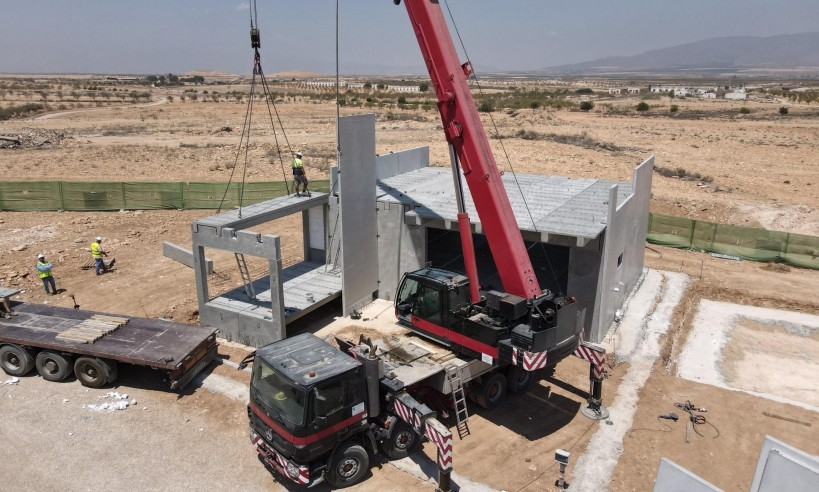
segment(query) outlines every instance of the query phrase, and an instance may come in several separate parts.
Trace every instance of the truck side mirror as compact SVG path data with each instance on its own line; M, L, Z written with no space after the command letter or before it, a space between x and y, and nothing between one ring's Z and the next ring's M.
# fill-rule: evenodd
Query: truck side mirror
M411 302L405 302L407 303L398 304L397 307L398 314L402 316L406 316L411 312L412 306Z

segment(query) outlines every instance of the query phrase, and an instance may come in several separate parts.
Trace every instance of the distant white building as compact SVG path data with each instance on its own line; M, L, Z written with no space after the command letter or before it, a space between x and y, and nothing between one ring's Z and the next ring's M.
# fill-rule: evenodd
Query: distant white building
M639 87L628 87L627 90L629 94L639 94L643 92L643 88Z
M395 85L387 85L385 89L396 92L420 92L420 86Z
M700 93L700 97L704 99L716 99L716 93L714 92L705 92L701 94Z
M347 86L347 88L352 89L364 89L365 85L365 83L348 83Z
M619 95L622 93L622 89L620 88L609 88L608 91L609 94L614 95Z
M743 90L735 90L737 91L726 93L724 96L725 99L730 100L741 100L743 101L747 99L747 93Z

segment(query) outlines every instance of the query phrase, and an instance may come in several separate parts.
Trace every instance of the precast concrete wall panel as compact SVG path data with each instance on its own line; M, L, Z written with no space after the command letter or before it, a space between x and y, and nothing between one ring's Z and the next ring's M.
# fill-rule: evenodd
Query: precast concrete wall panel
M377 236L375 171L376 167L375 138L375 114L366 114L339 118L339 140L340 154L338 186L339 194L343 314L346 315L371 303L378 288Z
M407 209L405 205L388 202L378 202L377 212L378 244L379 288L378 297L387 300L394 300L396 291L401 278L405 272L418 270L426 263L426 227L409 225L404 223L404 215Z
M653 489L654 492L720 492L723 490L718 488L694 474L672 461L662 457Z
M429 147L422 147L380 155L376 157L376 180L383 180L401 174L417 170L429 166Z
M749 492L809 491L819 491L819 458L811 455L770 436L766 435Z

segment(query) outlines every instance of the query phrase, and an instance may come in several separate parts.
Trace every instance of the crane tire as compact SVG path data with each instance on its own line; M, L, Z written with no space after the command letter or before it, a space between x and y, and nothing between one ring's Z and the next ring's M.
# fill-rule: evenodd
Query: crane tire
M343 488L351 486L361 481L369 470L369 456L367 452L361 445L350 443L339 448L331 457L326 477L329 484L335 488Z

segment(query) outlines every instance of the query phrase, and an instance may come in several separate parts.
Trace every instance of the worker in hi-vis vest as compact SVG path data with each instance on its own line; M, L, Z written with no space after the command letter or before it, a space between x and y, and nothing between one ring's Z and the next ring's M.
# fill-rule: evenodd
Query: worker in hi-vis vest
M108 271L108 269L103 258L107 256L107 252L103 250L101 245L102 241L102 237L96 237L96 239L91 245L91 251L92 257L95 262L95 267L96 275L100 275Z
M39 277L42 281L46 294L57 295L57 290L55 280L52 271L53 265L47 261L44 254L39 254L36 266ZM51 291L49 293L49 286L51 287Z
M302 158L303 156L302 152L298 151L295 155L292 165L296 193L295 196L299 197L303 195L310 197L311 193L307 190L308 184L308 180L304 171ZM299 185L303 184L303 192L299 193Z

